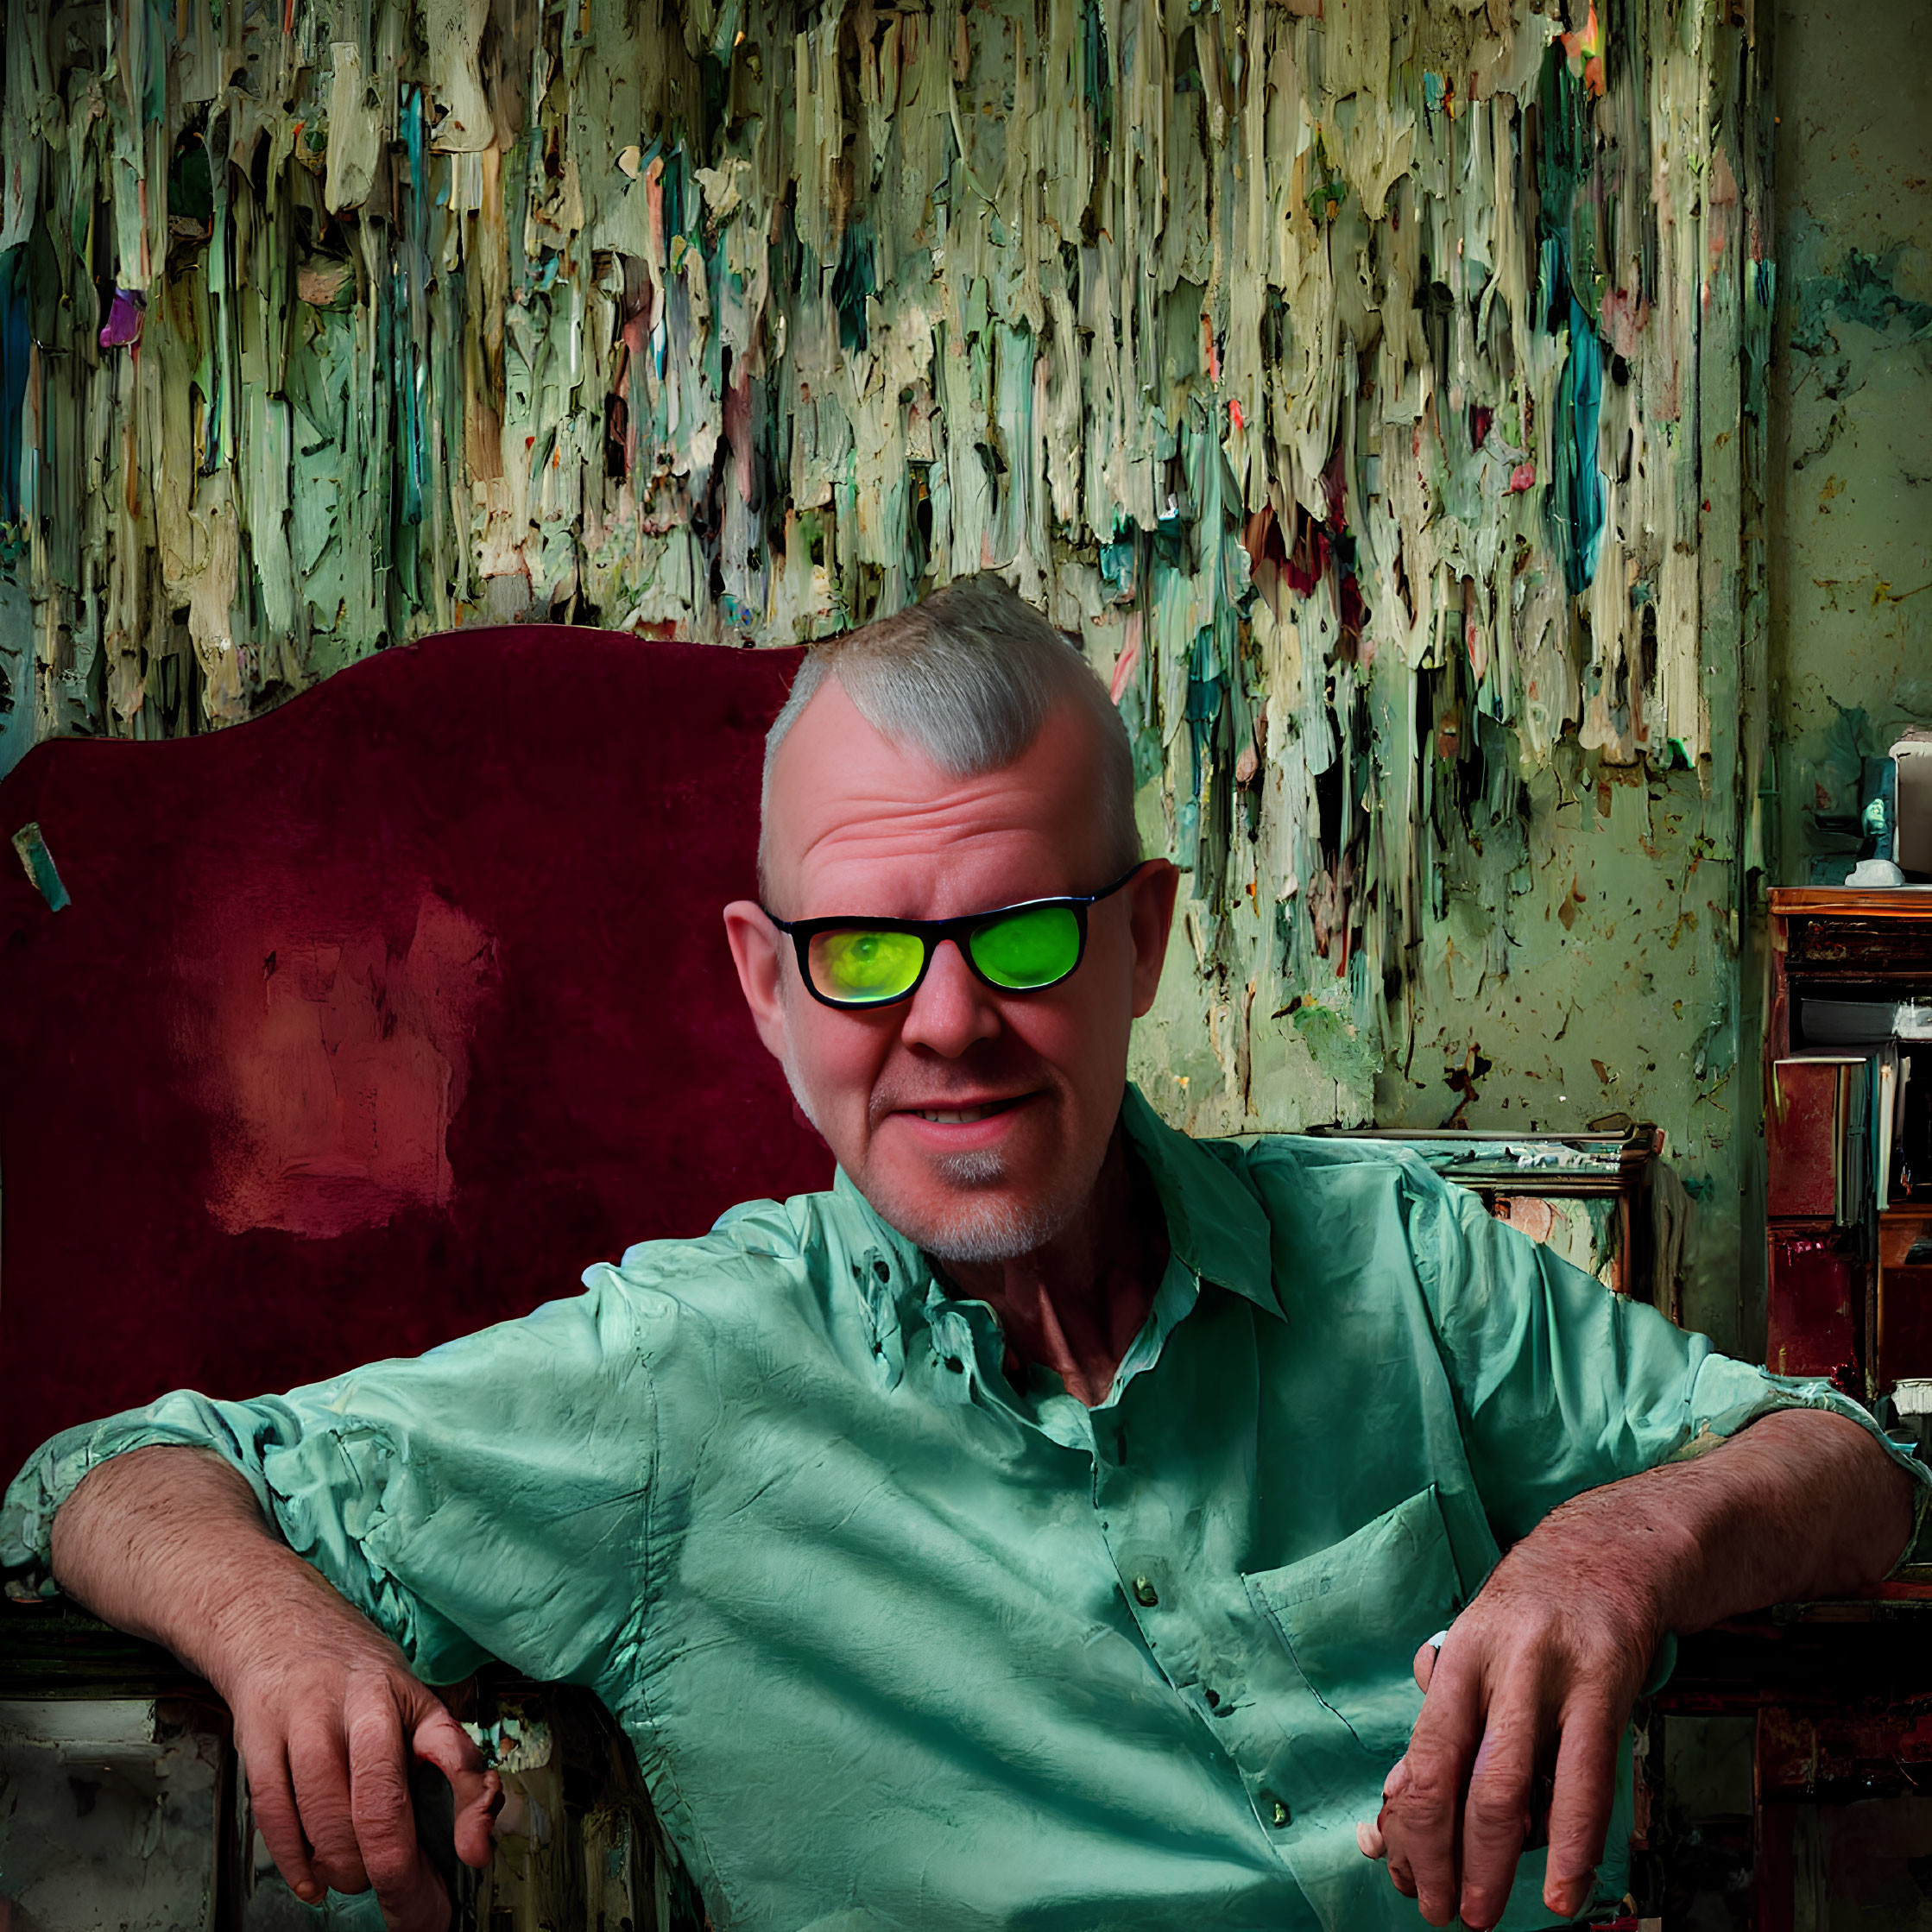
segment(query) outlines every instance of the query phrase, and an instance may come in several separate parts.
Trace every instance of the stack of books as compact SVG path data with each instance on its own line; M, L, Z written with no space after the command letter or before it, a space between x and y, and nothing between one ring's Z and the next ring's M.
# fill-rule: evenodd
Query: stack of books
M1900 1202L1932 1197L1932 1003L1831 1001L1807 998L1798 1001L1798 1045L1791 1056L1773 1062L1765 1124L1768 1163L1766 1208L1770 1217L1826 1220L1838 1226L1859 1226Z

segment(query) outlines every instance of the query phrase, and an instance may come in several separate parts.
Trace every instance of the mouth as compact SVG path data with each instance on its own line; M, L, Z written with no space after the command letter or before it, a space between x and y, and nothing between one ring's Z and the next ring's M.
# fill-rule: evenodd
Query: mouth
M975 1124L1010 1111L1022 1103L1027 1096L1017 1095L962 1107L902 1109L917 1118L933 1124L953 1126Z

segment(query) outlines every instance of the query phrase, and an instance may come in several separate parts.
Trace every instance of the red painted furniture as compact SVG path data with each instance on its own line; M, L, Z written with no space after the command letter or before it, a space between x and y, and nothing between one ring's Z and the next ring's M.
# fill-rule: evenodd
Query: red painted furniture
M1844 1212L1832 1172L1834 1135L1847 1102L1832 1059L1793 1066L1793 1051L1859 1057L1862 1047L1803 1046L1805 1001L1932 1002L1932 890L1793 887L1771 891L1768 932L1770 971L1763 1072L1767 1151L1767 1364L1793 1374L1830 1374L1847 1388L1877 1399L1902 1380L1932 1378L1932 1326L1923 1280L1905 1260L1922 1228L1932 1220L1932 1176L1921 1170L1884 1213ZM1932 1055L1916 1039L1909 1043L1920 1083L1932 1068ZM1923 1085L1907 1083L1910 1106L1923 1123Z
M7 862L0 879L0 1350L8 1380L0 1462L9 1474L50 1430L186 1385L231 1397L288 1386L388 1354L411 1353L573 1291L581 1269L641 1238L699 1232L734 1201L825 1185L830 1157L803 1122L743 1010L718 916L726 899L751 893L763 734L781 702L798 653L735 652L552 625L453 633L382 653L250 724L180 742L43 744L0 787L0 828L39 868Z

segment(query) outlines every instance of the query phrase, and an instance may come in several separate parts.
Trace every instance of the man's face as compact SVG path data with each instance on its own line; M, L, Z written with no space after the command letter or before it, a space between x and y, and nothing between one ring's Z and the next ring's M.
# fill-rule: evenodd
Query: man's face
M1152 862L1123 891L1090 908L1086 955L1070 978L1040 993L1007 994L978 980L951 942L940 945L911 999L867 1012L830 1009L803 986L792 946L750 901L735 902L724 915L742 983L767 1047L783 1063L798 1099L862 1191L888 1222L931 1253L962 1262L1004 1260L1042 1246L1078 1211L1094 1184L1119 1110L1131 1023L1153 1001L1178 877L1165 862ZM1045 897L1089 893L1110 884L1119 870L1093 802L1097 786L1092 723L1069 704L1055 709L1029 749L1012 767L969 780L954 779L916 752L898 750L871 729L835 679L827 681L782 742L773 769L766 842L771 910L791 920L842 914L938 920Z

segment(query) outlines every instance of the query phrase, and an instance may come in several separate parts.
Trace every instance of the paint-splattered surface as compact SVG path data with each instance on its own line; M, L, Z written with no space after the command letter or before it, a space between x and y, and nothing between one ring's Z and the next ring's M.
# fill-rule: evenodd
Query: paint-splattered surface
M103 7L8 9L0 337L10 579L0 592L1 761L48 731L166 736L243 717L389 641L485 617L533 614L759 644L801 641L900 605L929 583L990 564L1078 635L1134 728L1149 839L1192 869L1193 898L1136 1069L1159 1106L1203 1130L1350 1121L1569 1127L1621 1113L1662 1121L1695 1190L1723 1207L1689 1298L1691 1317L1733 1333L1738 904L1755 849L1758 753L1738 720L1756 683L1764 616L1757 493L1770 307L1758 65L1748 6L1618 0L1571 13L1466 0L1048 0L906 6L643 0L119 0Z
M1788 268L1779 321L1773 409L1781 437L1772 472L1776 582L1772 648L1788 742L1777 773L1785 883L1836 882L1857 855L1865 761L1882 757L1904 727L1932 722L1932 56L1925 48L1923 9L1908 0L1872 0L1853 13L1785 4L1778 11L1777 252Z

